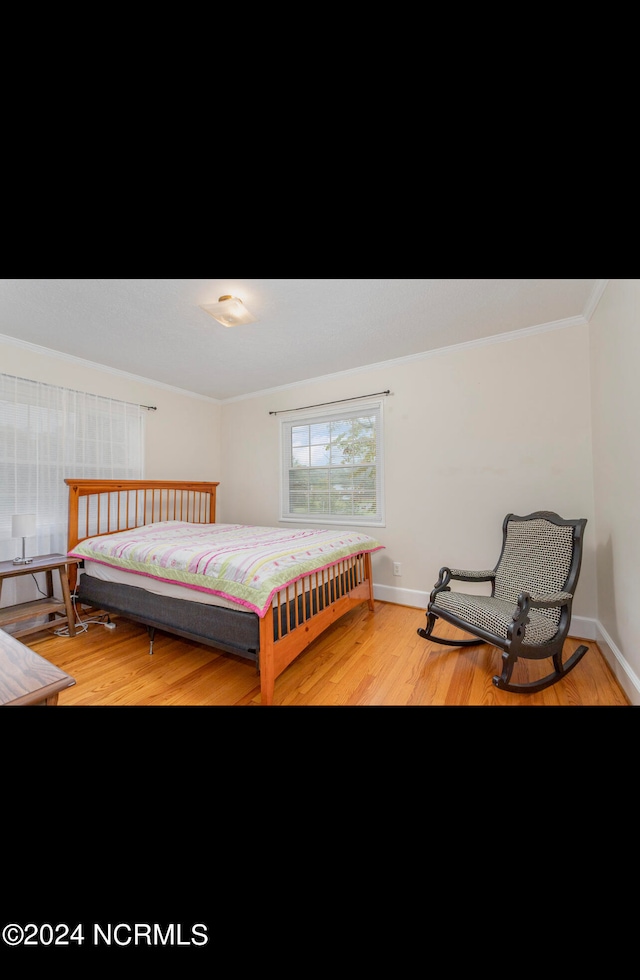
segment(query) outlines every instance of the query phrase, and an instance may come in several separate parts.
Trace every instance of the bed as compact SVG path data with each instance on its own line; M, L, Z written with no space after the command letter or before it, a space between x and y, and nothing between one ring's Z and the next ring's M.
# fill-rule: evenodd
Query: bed
M259 670L262 704L273 705L276 678L329 626L362 602L374 613L371 555L384 547L368 535L349 529L288 529L216 524L216 493L219 482L66 479L69 492L68 555L83 559L82 574L70 567L70 586L78 604L111 612L148 626L151 654L156 629L214 646L219 650L255 661Z

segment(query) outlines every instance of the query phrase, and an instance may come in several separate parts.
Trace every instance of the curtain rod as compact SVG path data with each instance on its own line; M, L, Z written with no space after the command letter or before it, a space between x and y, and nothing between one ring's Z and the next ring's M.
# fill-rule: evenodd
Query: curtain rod
M75 389L71 389L58 385L52 385L46 382L42 382L6 374L1 375L12 380L25 382L30 384L41 385L76 394L87 395L91 397L101 398L106 400L134 406L140 408L150 411L158 411L157 407L153 406L141 405L129 402L119 399L112 398L109 396L95 395L91 393Z
M273 416L281 414L286 414L290 412L302 411L308 409L333 405L380 396L389 396L391 393L390 389L385 391L333 401L291 409L276 411L270 411L269 414Z

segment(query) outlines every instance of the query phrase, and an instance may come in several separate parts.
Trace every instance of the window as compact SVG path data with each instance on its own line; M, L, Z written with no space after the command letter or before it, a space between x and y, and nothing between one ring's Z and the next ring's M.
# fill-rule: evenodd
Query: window
M384 524L383 478L383 406L380 402L317 414L291 414L281 422L282 478L281 520L307 524L311 523L380 526Z
M68 495L65 478L91 478L134 479L143 476L144 411L140 406L1 374L0 376L0 560L12 560L18 552L19 543L11 539L11 518L13 514L34 513L37 518L37 538L29 543L31 554L65 553L67 546Z

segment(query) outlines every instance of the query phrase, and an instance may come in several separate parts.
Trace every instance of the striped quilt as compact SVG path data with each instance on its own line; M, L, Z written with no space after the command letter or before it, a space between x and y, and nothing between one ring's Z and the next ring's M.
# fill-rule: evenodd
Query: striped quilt
M384 548L378 541L360 532L348 530L293 530L242 525L200 524L171 521L151 524L130 530L86 539L70 551L69 555L229 599L264 617L276 593L281 589L340 560L362 553L372 553Z

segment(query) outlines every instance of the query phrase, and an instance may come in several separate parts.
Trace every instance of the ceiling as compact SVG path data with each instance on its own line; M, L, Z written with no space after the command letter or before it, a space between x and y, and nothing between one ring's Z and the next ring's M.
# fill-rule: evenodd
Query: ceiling
M564 323L588 321L608 280L586 279L0 279L0 340L34 345L167 386L222 401L516 331ZM199 308L227 293L240 297L259 322L227 329Z

